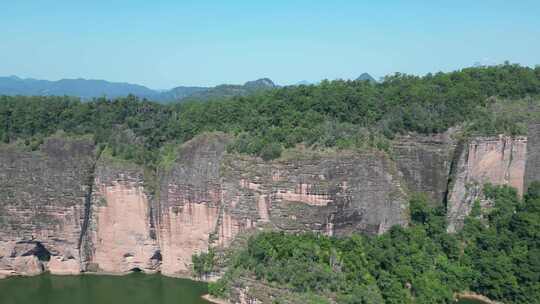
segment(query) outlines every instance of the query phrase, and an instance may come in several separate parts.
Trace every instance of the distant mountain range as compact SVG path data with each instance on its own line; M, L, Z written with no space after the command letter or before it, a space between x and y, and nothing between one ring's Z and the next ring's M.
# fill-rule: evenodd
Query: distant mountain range
M296 86L304 85L309 86L307 85L312 85L312 83L308 81L304 80L303 80L301 81L300 81L294 84Z
M355 80L360 81L369 81L371 83L375 83L377 82L371 75L367 73L363 73Z
M213 98L239 96L251 94L257 91L269 89L277 87L270 79L264 78L253 81L249 81L242 85L221 85L214 87L197 87L181 86L165 91L152 90L144 86L129 83L111 82L100 80L76 79L65 79L54 81L31 79L23 79L16 76L11 76L7 77L0 77L0 95L49 96L73 96L78 97L84 100L105 96L111 98L126 96L130 94L143 98L166 103L188 99L204 100Z
M40 80L29 78L25 79L14 76L0 77L0 95L47 96L71 96L78 97L84 100L101 97L114 98L126 96L130 94L143 98L164 103L191 100L207 100L217 98L249 95L259 91L266 90L278 87L273 81L268 78L263 78L256 80L247 82L242 85L237 85L225 84L212 87L179 86L169 90L161 91L151 89L141 85L117 82L110 82L102 80L76 79L64 79L56 81ZM367 73L363 73L355 80L369 81L376 84L376 80ZM306 81L301 81L295 85L309 85L310 83Z
M273 81L268 78L264 78L253 81L249 81L242 85L232 85L226 84L194 92L184 99L210 100L209 99L226 97L241 96L249 95L259 91L262 91L278 87Z

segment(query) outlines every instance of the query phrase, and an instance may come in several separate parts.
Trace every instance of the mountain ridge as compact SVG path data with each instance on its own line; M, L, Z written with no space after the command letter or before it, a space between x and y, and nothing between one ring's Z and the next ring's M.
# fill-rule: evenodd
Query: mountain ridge
M374 78L368 73L363 73L357 78L355 79L358 81L369 81L371 83L377 83L377 80Z
M0 95L6 95L13 96L17 95L28 96L35 96L39 95L48 96L71 96L80 98L86 100L102 97L114 98L127 96L131 94L140 98L144 98L164 103L181 101L185 99L200 99L205 100L213 98L228 97L251 94L257 91L278 87L273 81L268 78L262 78L247 82L241 85L229 84L224 84L212 87L192 86L178 86L168 90L155 90L142 85L124 82L113 82L104 80L79 78L62 79L54 81L29 78L21 78L15 75L0 77Z

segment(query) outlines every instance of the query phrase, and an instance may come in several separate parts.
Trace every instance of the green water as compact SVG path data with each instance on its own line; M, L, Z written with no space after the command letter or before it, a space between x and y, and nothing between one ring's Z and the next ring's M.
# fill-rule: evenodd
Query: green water
M100 276L94 275L72 276L56 276L47 274L34 277L19 277L0 280L0 304L129 304L209 304L200 297L207 292L207 284L190 280L169 278L159 275L148 275L135 273L125 276Z

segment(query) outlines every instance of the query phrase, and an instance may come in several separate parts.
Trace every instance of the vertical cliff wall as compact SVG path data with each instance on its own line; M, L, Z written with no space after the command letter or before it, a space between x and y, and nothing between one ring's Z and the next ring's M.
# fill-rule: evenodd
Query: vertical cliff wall
M514 138L506 136L499 136L497 137L481 137L475 138L469 142L463 150L456 166L455 174L453 182L449 190L447 205L448 231L453 232L461 228L464 219L470 212L474 201L481 195L482 184L489 183L496 185L507 185L517 188L519 195L523 194L524 175L525 171L525 165L527 158L527 138L523 137L518 137Z
M92 207L88 232L88 239L87 266L86 270L96 272L119 273L127 272L134 269L138 269L147 272L153 272L158 270L161 261L159 248L152 220L151 212L150 199L145 191L143 180L143 169L135 165L104 156L100 158L95 170L94 189L92 197Z
M524 189L526 190L529 184L534 181L540 181L540 123L539 123L529 125L528 134L527 157L525 175L525 182Z
M47 269L56 274L78 273L80 268L79 240L81 236L81 229L85 216L85 198L89 191L88 181L95 159L93 144L87 140L74 140L51 138L42 145L39 151L25 152L13 146L0 148L0 274L37 274Z
M37 152L25 152L13 146L0 146L0 275L20 274L31 275L47 270L59 275L82 272L124 273L134 270L180 276L190 275L191 255L207 250L209 246L226 247L241 233L253 230L268 229L296 232L312 231L337 236L358 232L372 234L382 233L394 225L406 226L408 222L408 196L414 192L427 192L437 204L447 200L449 232L459 229L475 198L479 197L482 183L510 184L523 193L523 184L538 177L538 127L532 126L529 144L525 138L497 137L475 138L461 148L446 134L435 136L404 136L396 139L389 154L378 151L352 152L316 152L308 150L289 150L280 159L268 162L245 155L230 154L225 151L231 137L224 134L203 134L179 147L174 161L164 162L157 172L150 172L132 163L115 159L106 153L96 153L91 140L49 138Z
M159 243L163 259L161 269L163 273L171 275L189 275L192 255L208 249L210 235L216 231L221 206L220 165L228 139L226 135L205 134L183 145L178 152L178 157L171 167L162 169L159 175L160 185L160 194L156 207L156 211Z
M291 231L314 231L332 235L343 235L353 232L380 233L395 225L406 225L408 220L406 194L400 182L395 164L383 153L344 153L337 154L309 154L299 157L274 161L269 163L253 158L230 155L225 158L223 164L223 196L226 203L226 213L230 214L241 230L263 225L276 229Z
M160 173L160 193L156 208L159 244L163 258L161 270L165 274L180 275L190 271L191 255L207 250L209 245L218 246L227 246L237 234L257 227L293 231L316 231L334 235L346 234L354 231L372 233L379 233L394 225L407 225L407 197L401 186L395 165L383 153L315 155L307 158L265 162L257 158L225 154L225 147L229 140L224 134L209 134L195 139L181 147L178 158L172 166Z
M381 233L393 225L407 225L408 219L406 194L402 186L397 167L385 154L379 152L355 153L297 155L291 158L266 163L258 158L226 153L225 148L230 139L225 134L206 134L186 143L179 149L176 161L168 168L161 170L159 175L160 185L159 198L155 203L158 238L162 257L161 272L171 275L189 275L192 255L207 250L209 245L227 247L237 234L256 228L264 228L291 231L315 231L333 235L341 235L353 232Z
M394 158L409 192L419 192L427 194L435 204L442 204L446 198L449 176L455 152L458 146L457 141L451 138L453 131L445 132L447 133L428 136L411 135L398 137L392 146Z

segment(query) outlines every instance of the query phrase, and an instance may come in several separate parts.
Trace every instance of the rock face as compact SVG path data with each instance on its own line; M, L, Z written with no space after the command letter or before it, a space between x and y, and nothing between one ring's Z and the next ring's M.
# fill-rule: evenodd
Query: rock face
M532 127L537 137L527 145L526 138L475 138L465 145L459 145L447 135L425 137L404 136L395 140L390 154L376 151L356 152L319 152L295 150L275 161L266 162L258 158L226 153L226 147L231 138L224 134L204 134L179 147L176 159L167 161L155 172L98 152L90 140L51 138L36 152L26 152L11 146L0 147L0 277L17 274L32 275L47 271L57 274L76 274L82 272L125 273L136 270L179 276L190 276L191 258L193 254L208 250L209 246L228 247L239 234L260 229L273 229L293 232L310 231L338 236L358 232L372 234L382 233L394 225L408 226L408 198L411 192L427 192L436 204L447 202L450 230L457 230L484 182L513 185L523 192L523 177L527 171L527 180L538 178L538 128Z
M451 138L451 131L446 133L429 136L403 136L398 139L393 146L396 162L403 177L406 185L411 192L421 192L426 194L436 203L440 203L444 201L447 193L448 181L455 152L458 145L456 141Z
M87 259L87 270L111 273L124 273L133 270L141 270L147 272L158 271L160 262L159 255L159 249L152 220L149 199L144 190L143 181L143 169L136 166L124 163L117 164L112 160L102 157L96 167L89 228L88 229L88 243L85 251Z
M208 249L210 235L216 231L220 209L222 205L220 179L220 162L225 150L227 136L210 135L197 138L187 143L181 147L178 158L172 166L160 173L160 197L156 207L156 212L159 242L163 258L161 270L163 274L176 275L189 275L192 255Z
M293 231L314 231L332 235L344 235L352 232L379 233L385 231L393 225L406 225L408 216L406 194L400 183L395 165L383 153L350 154L345 153L337 155L313 155L300 159L274 161L270 163L248 157L239 158L230 154L223 160L223 198L226 203L223 212L225 216L231 216L233 225L230 229L233 233L261 225L268 226L274 229ZM227 242L231 235L226 234L219 237Z
M529 125L528 137L527 156L525 179L525 190L531 182L536 181L540 181L540 123Z
M353 231L376 233L384 231L393 225L407 225L407 206L406 195L400 185L396 167L384 154L346 155L317 155L312 158L265 162L257 158L226 154L225 147L228 141L227 136L213 134L198 138L184 145L179 152L179 157L172 167L162 173L160 179L161 192L157 208L158 237L163 258L161 272L172 275L184 275L189 272L192 254L207 250L210 243L216 246L228 246L237 234L257 227L294 231L314 231L335 235L345 234Z
M3 147L0 151L0 273L9 274L36 274L44 270L46 266L53 273L63 274L77 272L80 268L80 247L81 229L85 215L85 200L90 190L88 185L94 160L94 147L88 140L68 140L52 138L44 143L39 151L26 152L14 147Z
M481 194L482 184L489 183L496 185L508 185L516 188L521 196L523 191L525 168L525 164L527 160L527 138L523 137L514 138L505 136L498 137L482 137L473 139L465 146L457 163L454 183L449 192L447 205L448 227L448 232L454 232L462 227L464 218L470 213L473 203Z

